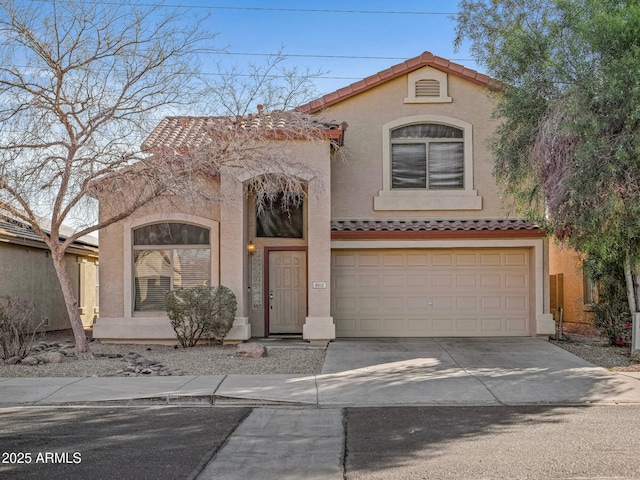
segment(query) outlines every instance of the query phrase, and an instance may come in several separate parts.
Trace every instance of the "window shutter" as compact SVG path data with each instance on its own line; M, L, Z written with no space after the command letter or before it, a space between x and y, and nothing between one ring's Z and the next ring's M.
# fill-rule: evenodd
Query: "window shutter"
M440 85L439 81L431 79L424 79L422 80L418 80L415 84L415 97L440 97Z

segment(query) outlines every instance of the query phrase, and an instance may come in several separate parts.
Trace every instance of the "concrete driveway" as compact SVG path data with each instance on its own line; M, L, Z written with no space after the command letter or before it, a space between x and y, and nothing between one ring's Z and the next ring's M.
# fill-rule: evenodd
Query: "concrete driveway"
M511 405L544 403L579 404L597 402L640 403L640 380L631 374L615 373L593 365L543 340L529 337L506 338L413 338L339 339L329 345L322 375L317 377L319 405Z

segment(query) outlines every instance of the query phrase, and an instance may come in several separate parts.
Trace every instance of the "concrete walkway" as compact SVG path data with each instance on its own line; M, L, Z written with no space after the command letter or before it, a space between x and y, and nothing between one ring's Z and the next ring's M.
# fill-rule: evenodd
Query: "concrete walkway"
M0 405L46 405L103 402L133 402L149 400L171 403L196 402L219 404L237 403L253 405L292 405L324 407L414 405L513 405L548 403L564 404L607 403L640 403L640 375L636 373L614 373L593 365L543 340L517 337L513 338L384 339L338 340L329 345L323 370L320 375L237 375L154 377L24 378L0 378Z
M194 403L221 405L252 405L257 407L231 434L224 445L193 480L262 478L284 480L298 478L336 480L344 478L343 451L345 443L341 406L416 406L420 405L483 406L541 404L640 403L640 374L614 373L593 365L545 341L533 338L449 339L386 339L338 340L329 345L322 373L318 375L221 375L213 376L65 378L0 378L0 406L33 405L88 404L99 402L137 403L151 401L173 404Z
M343 480L343 436L342 413L340 409L317 409L301 411L289 409L258 408L254 410L249 416L233 433L225 445L197 478L199 480L235 479L289 480L308 479Z

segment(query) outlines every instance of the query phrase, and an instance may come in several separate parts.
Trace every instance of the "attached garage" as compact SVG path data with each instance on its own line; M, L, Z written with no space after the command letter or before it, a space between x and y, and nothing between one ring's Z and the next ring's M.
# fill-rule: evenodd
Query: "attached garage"
M450 336L527 336L532 334L532 306L535 302L533 284L534 275L530 248L426 248L418 249L337 249L332 252L332 312L338 337L427 337Z

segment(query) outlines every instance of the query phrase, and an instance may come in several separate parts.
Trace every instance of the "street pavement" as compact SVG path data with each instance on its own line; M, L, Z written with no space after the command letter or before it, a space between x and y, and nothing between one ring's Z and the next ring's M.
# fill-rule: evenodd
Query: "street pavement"
M2 452L29 454L30 461L12 462L8 456L0 464L0 478L20 480L42 479L61 480L109 479L161 480L298 480L515 479L640 479L640 456L634 454L640 446L640 405L618 405L564 406L548 405L500 406L320 408L312 407L263 407L259 408L194 406L99 406L9 407L0 409L0 444Z
M213 441L210 455L201 455L207 461L189 478L198 480L262 478L287 479L323 479L354 478L388 478L382 464L398 467L394 472L409 472L405 478L529 478L523 474L508 476L509 456L519 446L501 443L513 425L500 419L521 418L527 426L526 433L539 439L530 446L537 458L553 458L549 436L559 431L582 435L579 415L556 416L558 409L574 406L572 412L589 405L607 405L607 412L621 411L618 407L637 408L640 403L640 375L608 372L538 338L473 339L384 339L340 340L330 343L321 375L238 375L131 378L0 378L0 406L129 405L255 406L247 417L220 430L229 434L222 443ZM470 449L479 464L484 461L491 469L472 468L462 476L424 476L424 461L445 471L460 472L437 455L430 455L430 441L442 446L471 438L492 439L500 440L497 445L488 444L484 453ZM420 459L414 472L411 459L397 459L393 446L416 440L413 456ZM549 474L570 476L530 478L575 478L580 469L548 470ZM588 430L590 444L605 449L595 428ZM622 420L621 430L640 431L638 422ZM405 425L407 417L394 409L415 412L412 429ZM613 440L632 448L637 434ZM626 469L614 468L625 478L633 478ZM629 468L640 477L634 460ZM618 454L618 444L605 450ZM444 406L450 410L426 414ZM544 426L555 427L545 432Z

